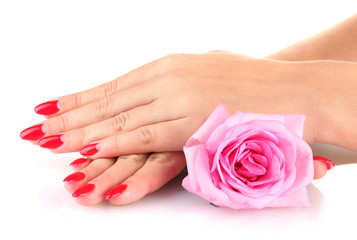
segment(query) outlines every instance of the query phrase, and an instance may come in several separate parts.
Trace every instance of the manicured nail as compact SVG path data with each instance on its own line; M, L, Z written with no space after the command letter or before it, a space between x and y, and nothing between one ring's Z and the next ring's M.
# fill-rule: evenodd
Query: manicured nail
M26 140L30 140L34 141L39 139L43 137L46 133L47 130L45 125L43 124L38 124L40 125L35 125L30 127L23 130L20 134L21 139Z
M78 166L85 163L85 161L86 163L88 159L84 158L80 158L75 160L71 163L70 162L70 166Z
M40 147L51 149L54 149L60 147L65 141L65 135L61 134L59 135L54 135L42 138L43 139L40 139L38 143Z
M314 160L320 161L325 163L327 167L327 170L330 170L335 167L335 166L334 162L329 159L319 156L314 156L313 159Z
M57 100L53 101L50 101L42 103L36 106L34 110L37 114L46 115L51 115L56 113L60 110L61 106L60 102Z
M79 181L84 179L85 178L85 174L82 172L75 172L71 174L66 177L63 181L63 182L70 183Z
M95 185L90 183L87 184L77 189L72 195L72 197L81 197L86 196L90 194L94 191L95 187Z
M121 184L113 188L105 195L105 199L107 200L115 197L121 194L126 190L127 186L126 184Z
M89 145L88 145L84 147L80 150L80 154L82 154L84 156L90 156L96 154L99 150L99 143L94 143Z

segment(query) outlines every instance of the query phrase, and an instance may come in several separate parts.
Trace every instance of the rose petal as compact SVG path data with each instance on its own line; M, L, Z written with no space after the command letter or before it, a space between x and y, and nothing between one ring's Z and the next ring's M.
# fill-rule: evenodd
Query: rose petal
M260 153L258 154L262 153L262 149L261 146L259 146L256 142L255 144L254 140L249 140L245 142L247 147L248 148L252 151L256 153Z
M208 118L204 124L199 128L197 132L193 134L193 135L188 141L186 144L187 147L194 145L197 145L197 140L202 143L206 143L212 132L220 125L230 116L229 114L222 104L220 104Z
M187 169L188 173L188 176L186 176L183 182L184 187L191 192L199 191L199 185L197 181L198 177L197 179L196 173L197 169L195 169L195 161L197 161L197 156L198 152L202 147L202 143L198 145L189 147L185 147L183 148L186 160Z
M220 206L224 206L229 207L233 209L244 209L255 208L259 209L263 208L274 200L277 199L277 196L267 196L255 198L248 197L241 193L234 191L226 186L222 185L221 184L221 188L224 193L230 198L228 199L233 199L229 202L226 202Z
M296 171L295 169L296 175L295 180L292 187L285 192L284 191L284 195L288 195L303 187L308 185L312 181L314 176L313 159L313 155L312 151L310 147L303 139L296 137L296 141L297 147L296 152L297 154L295 164Z
M187 165L189 174L183 181L182 186L187 190L194 193L207 200L218 204L221 202L229 202L230 200L224 193L215 187L212 181L211 177L209 173L209 165L207 160L209 156L208 155L204 148L200 145L193 152L197 152L197 154L193 161L189 161Z
M310 205L307 192L306 189L306 187L304 187L286 196L281 196L268 204L267 205L266 207L310 207Z

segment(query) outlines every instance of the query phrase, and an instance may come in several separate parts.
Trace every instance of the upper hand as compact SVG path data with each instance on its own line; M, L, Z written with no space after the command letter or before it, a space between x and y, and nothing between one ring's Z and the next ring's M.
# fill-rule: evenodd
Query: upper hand
M43 122L46 137L40 140L39 144L45 147L50 146L55 153L71 152L81 150L82 155L89 155L93 158L112 157L136 153L175 151L181 150L187 140L203 123L215 108L222 102L231 114L238 110L265 113L302 113L308 115L305 127L304 137L308 142L312 142L312 120L309 104L309 97L304 91L304 84L290 79L287 73L288 67L283 62L273 61L265 59L257 59L230 53L211 53L207 54L174 54L152 62L134 70L112 81L89 90L57 98L59 102L59 111L53 115L49 115L47 120ZM62 137L53 137L59 144L46 144L52 137L58 134ZM91 146L92 153L84 146L97 141L95 146Z

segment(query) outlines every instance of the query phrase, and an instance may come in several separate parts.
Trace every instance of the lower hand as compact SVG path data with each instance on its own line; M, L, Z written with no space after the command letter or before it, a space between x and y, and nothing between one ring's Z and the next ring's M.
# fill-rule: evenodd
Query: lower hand
M164 153L140 154L127 155L116 158L100 158L93 161L88 160L78 165L72 165L75 171L74 175L69 175L65 180L65 187L76 199L79 204L86 205L92 205L97 204L106 199L111 203L117 205L124 205L132 203L159 189L181 172L185 166L185 158L183 152L166 152ZM315 180L322 177L327 173L327 165L320 161L314 161Z

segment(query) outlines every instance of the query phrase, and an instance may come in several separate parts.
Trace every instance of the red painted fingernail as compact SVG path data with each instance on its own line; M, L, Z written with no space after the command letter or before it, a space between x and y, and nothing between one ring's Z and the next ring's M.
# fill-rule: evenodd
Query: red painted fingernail
M85 158L81 158L74 160L71 164L70 162L70 166L77 166L85 163L86 161L87 163L87 159Z
M321 161L325 163L327 167L327 170L330 170L335 167L335 166L334 162L329 159L319 156L313 156L313 160Z
M113 188L105 195L105 199L107 200L115 197L121 194L126 190L127 186L126 184L121 184Z
M86 196L90 194L94 191L95 187L95 185L90 183L89 183L85 185L84 185L76 190L72 195L72 197L81 197Z
M99 143L94 143L89 145L88 145L84 147L80 150L80 154L82 154L84 156L90 156L96 154L99 150Z
M54 149L59 147L64 143L65 139L65 135L61 134L62 135L54 135L42 138L43 139L40 139L38 143L40 147L51 149Z
M37 114L46 115L51 115L56 113L60 110L61 106L59 101L57 100L53 101L50 101L42 103L36 106L34 110Z
M76 182L84 179L85 178L85 174L82 172L75 172L71 174L66 177L63 181L64 182L70 183L72 182Z
M30 140L34 141L39 139L43 137L46 133L47 130L45 125L43 124L38 124L40 125L35 125L30 127L23 130L20 134L21 139L26 140Z

